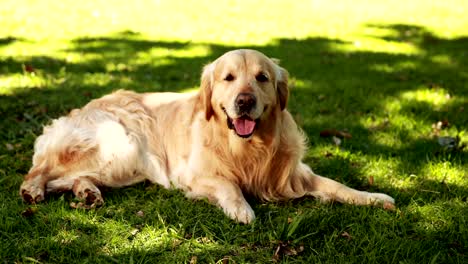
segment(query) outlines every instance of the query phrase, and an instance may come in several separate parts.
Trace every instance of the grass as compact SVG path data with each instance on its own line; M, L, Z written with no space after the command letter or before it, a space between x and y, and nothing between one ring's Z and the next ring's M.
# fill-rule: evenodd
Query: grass
M155 1L20 1L3 0L0 12L0 197L0 258L6 263L100 263L104 262L135 263L245 263L283 262L291 263L466 263L468 248L468 181L467 148L448 149L438 145L438 137L460 137L460 145L468 143L468 49L468 4L463 1L369 1ZM202 66L226 51L241 47L254 48L282 60L282 65L290 71L293 85L289 109L308 136L310 149L305 160L317 172L359 189L388 193L396 199L398 208L395 212L336 204L323 205L312 199L273 203L251 202L258 218L252 225L239 225L225 217L221 211L203 201L189 201L178 190L168 190L146 183L123 189L105 191L106 204L101 208L88 211L70 208L71 194L54 195L38 206L28 206L21 201L18 191L23 176L30 168L34 140L41 132L43 125L92 99L120 88L142 91L185 91L197 87ZM331 139L319 137L320 131L331 128L348 131L353 136L336 147Z

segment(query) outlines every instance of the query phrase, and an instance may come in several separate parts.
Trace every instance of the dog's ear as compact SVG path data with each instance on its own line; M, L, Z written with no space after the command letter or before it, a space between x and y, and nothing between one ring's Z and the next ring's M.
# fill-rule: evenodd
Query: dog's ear
M213 78L214 64L213 63L206 65L203 69L202 75L201 77L200 96L200 100L205 113L206 120L210 120L210 119L214 113L214 111L211 103L212 89Z
M288 83L289 73L285 69L280 66L279 65L279 60L277 59L272 58L271 60L273 61L275 65L276 75L276 87L281 110L283 110L286 108L289 95L289 90Z

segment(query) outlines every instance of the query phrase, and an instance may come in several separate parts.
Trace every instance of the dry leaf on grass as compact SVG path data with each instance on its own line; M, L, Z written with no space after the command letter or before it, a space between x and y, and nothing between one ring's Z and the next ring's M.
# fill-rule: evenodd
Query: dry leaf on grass
M139 217L144 217L145 214L144 213L142 210L139 211L135 214Z
M342 141L341 140L341 139L335 136L333 136L332 139L334 143L336 146L340 146Z
M322 137L334 137L332 136L343 138L349 139L353 137L352 136L351 134L347 132L334 129L328 129L320 131L320 135Z
M83 202L77 202L79 203L73 202L71 202L70 205L71 208L76 209L84 209L88 210L91 209L96 208L96 204L94 204L94 203L90 205Z
M38 209L34 207L28 207L27 209L21 212L22 217L29 218L31 217L38 212Z
M352 237L348 232L344 231L344 232L340 234L340 236L347 239L347 240L351 240L352 238Z
M34 73L36 71L34 67L31 65L26 64L25 66L24 64L24 70L29 73Z
M272 258L274 262L276 262L280 261L283 256L295 256L304 251L304 247L303 245L299 245L295 247L291 245L291 241L283 242L281 241L280 240Z
M221 260L216 263L228 264L230 259L232 258L228 256L224 256Z
M136 236L140 231L140 230L136 228L134 229L129 233L133 236Z
M440 134L441 130L450 126L450 122L449 124L448 120L444 119L445 120L442 120L432 124L432 131L433 135L438 136Z
M374 177L373 176L369 176L368 180L369 186L373 186L374 184Z

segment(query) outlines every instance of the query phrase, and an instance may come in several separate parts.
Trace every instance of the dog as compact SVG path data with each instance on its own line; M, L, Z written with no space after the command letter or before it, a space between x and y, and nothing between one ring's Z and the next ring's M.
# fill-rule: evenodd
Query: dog
M306 147L306 138L286 108L289 94L288 81L288 72L272 59L257 51L244 49L228 52L203 68L200 90L190 93L138 93L121 90L92 101L82 108L73 110L67 116L58 118L43 129L43 134L36 139L32 166L20 188L20 194L26 202L37 203L45 199L45 193L70 191L88 207L101 206L104 202L99 187L123 187L147 180L167 188L181 189L189 198L204 198L220 207L228 217L238 222L248 224L256 218L254 212L244 196L246 194L268 201L292 199L310 195L324 201L335 201L358 205L373 205L394 209L394 199L388 195L355 190L333 180L317 175L302 160Z

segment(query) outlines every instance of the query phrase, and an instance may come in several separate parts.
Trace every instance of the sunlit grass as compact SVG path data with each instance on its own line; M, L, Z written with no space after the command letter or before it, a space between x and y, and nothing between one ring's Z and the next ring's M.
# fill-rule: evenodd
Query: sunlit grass
M410 101L414 101L417 103L421 102L430 104L433 108L441 110L440 108L447 104L450 98L450 94L442 88L434 89L423 88L422 90L421 88L414 91L402 93L401 98L404 100Z

